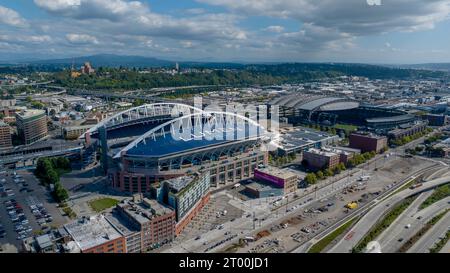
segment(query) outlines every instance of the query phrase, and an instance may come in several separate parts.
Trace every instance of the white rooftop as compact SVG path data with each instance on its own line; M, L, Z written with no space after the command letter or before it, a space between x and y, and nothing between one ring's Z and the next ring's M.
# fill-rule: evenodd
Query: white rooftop
M78 220L68 224L64 226L67 231L72 237L82 251L86 250L105 243L119 238L122 236L114 227L111 223L107 221L103 215L95 215L97 216L85 217Z

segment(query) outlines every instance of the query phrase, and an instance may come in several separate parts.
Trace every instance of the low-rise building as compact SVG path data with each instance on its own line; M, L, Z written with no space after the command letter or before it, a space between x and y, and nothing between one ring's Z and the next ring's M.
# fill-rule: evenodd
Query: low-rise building
M118 214L128 221L133 228L140 231L141 237L141 252L146 252L158 247L173 240L175 236L175 230L176 218L175 211L164 205L159 203L155 200L151 200L147 198L143 198L142 194L137 194L131 199L126 199L119 203L116 207ZM134 238L133 234L129 234L128 238Z
M361 153L361 150L357 149L354 149L346 147L324 147L323 150L335 153L339 155L339 162L341 163L348 164L346 163L356 155Z
M83 125L81 126L69 126L63 127L63 137L68 140L75 139L76 139L79 137L91 128L92 128L93 125Z
M286 169L281 169L269 166L261 168L254 169L254 178L257 180L263 181L274 185L283 189L284 194L295 192L297 188L299 178L296 173L290 171Z
M350 134L349 139L349 148L360 149L362 153L374 151L378 153L384 149L387 145L387 137L383 136L376 135L371 133L361 132L356 132L358 133L354 133Z
M275 196L279 196L284 194L284 191L282 187L275 187L274 185L267 182L259 181L254 181L244 186L246 187L245 188L245 192L250 196L256 198L266 198Z
M301 127L295 127L293 128L286 128L281 130L280 139L280 147L278 152L282 155L293 154L293 153L302 154L302 152L311 148L321 148L322 146L331 145L335 143L339 140L338 136L327 133L309 128Z
M399 128L389 131L388 134L389 139L399 139L419 133L424 132L427 127L428 122L426 121L418 121L411 125L411 124L407 125L399 126Z
M340 155L334 152L312 148L307 151L304 152L303 156L303 160L306 164L308 168L317 169L317 170L330 168L331 169L335 168L340 162Z
M64 225L64 227L69 234L73 239L83 254L84 253L126 253L126 244L123 235L102 215L95 215L97 216L83 217L71 223Z

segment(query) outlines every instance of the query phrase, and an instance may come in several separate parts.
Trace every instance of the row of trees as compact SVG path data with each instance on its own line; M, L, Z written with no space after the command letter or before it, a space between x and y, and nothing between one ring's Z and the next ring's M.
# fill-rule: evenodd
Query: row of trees
M70 169L70 162L67 158L61 157L56 158L39 158L36 166L35 174L40 180L44 185L53 185L53 195L55 199L59 202L66 200L69 196L67 191L62 185L60 181L60 173L62 170L66 170Z
M352 168L358 165L362 164L376 156L376 152L374 151L370 151L372 152L368 152L361 154L356 154L353 158L349 159L347 163L347 167Z
M373 152L368 152L361 154L357 154L352 158L348 160L347 164L342 163L344 162L339 163L336 167L332 168L328 168L324 170L320 170L314 173L308 173L305 178L305 181L310 185L316 184L318 181L328 178L326 177L331 177L344 171L348 168L352 168L358 165L362 164L376 156L376 152L372 151Z
M308 173L305 178L305 181L310 185L316 184L319 180L322 180L328 178L326 177L331 177L338 174L347 169L344 163L340 162L336 167L332 168L328 168L324 170L320 170L314 173Z
M427 128L426 130L412 135L410 136L406 136L402 138L398 139L393 139L389 142L392 144L396 146L401 146L406 144L421 137L422 137L428 133L429 133L433 130L431 128ZM434 137L430 137L429 139L425 140L425 143L427 143L427 141L432 141L429 143L436 141L437 139L438 138L434 139Z
M274 165L277 166L281 166L289 163L295 160L296 159L296 155L294 154L289 154L285 156L279 156L273 157L273 156L269 154L269 163Z

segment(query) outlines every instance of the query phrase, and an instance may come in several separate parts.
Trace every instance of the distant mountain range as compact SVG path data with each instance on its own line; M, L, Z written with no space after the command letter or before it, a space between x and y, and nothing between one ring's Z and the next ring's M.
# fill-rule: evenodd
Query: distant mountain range
M450 63L425 63L423 64L414 64L394 65L386 65L393 68L413 69L427 70L440 71L450 71Z
M125 56L110 54L100 54L96 55L68 58L39 60L27 59L4 61L0 61L0 66L23 66L27 65L34 66L42 66L69 67L73 65L78 68L86 62L90 62L95 67L125 67L130 68L134 67L139 68L173 67L175 67L176 61L172 61L149 57L137 56ZM183 67L192 67L215 68L241 68L245 65L239 63L223 62L178 62Z
M72 64L77 67L82 65L86 62L90 62L93 66L98 67L102 66L113 67L121 67L119 66L128 67L162 67L173 66L175 62L148 57L136 56L124 56L108 54L98 54L100 55L95 55L79 57L58 59L41 60L28 62L21 62L21 64L40 65L58 65L71 66Z
M251 64L247 63L217 62L191 62L183 61L179 63L181 68L189 68L234 69L245 73L240 73L239 77L244 79L249 73L255 76L260 75L271 77L301 81L343 75L363 76L373 79L399 79L422 78L435 78L450 77L450 63L440 63L418 64L403 65L381 64L374 65L357 63L261 63ZM101 54L90 56L43 60L24 59L12 61L0 61L0 73L12 73L42 71L55 72L70 68L73 64L76 69L86 62L90 62L94 68L104 67L149 68L163 67L174 68L176 62L172 60L166 60L148 57L138 56L124 56L109 54ZM266 82L278 82L271 79ZM220 77L222 77L223 72L218 72ZM242 82L254 82L246 80L242 80Z

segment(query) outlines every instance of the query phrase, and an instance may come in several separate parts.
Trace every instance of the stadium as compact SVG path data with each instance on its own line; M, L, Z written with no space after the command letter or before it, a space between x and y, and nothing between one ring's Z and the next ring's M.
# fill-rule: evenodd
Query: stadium
M328 126L340 123L356 125L371 130L389 130L401 125L410 123L416 120L414 116L402 111L378 107L364 104L358 101L345 97L319 96L320 95L302 94L287 95L274 98L268 102L268 106L278 106L280 110L280 117L286 117L290 123L299 124L309 124L313 123L326 125Z
M232 113L220 112L207 112L188 106L172 104L164 106L165 110L157 113L149 111L145 114L145 108L151 108L151 104L139 109L131 109L126 113L120 113L112 117L95 127L85 134L84 138L93 145L100 145L103 152L101 158L112 187L121 191L135 193L154 193L160 181L198 172L210 172L210 185L214 187L252 177L253 171L259 165L268 163L268 153L262 148L273 140L273 134L252 120L243 116ZM182 115L174 115L176 108L183 108Z

